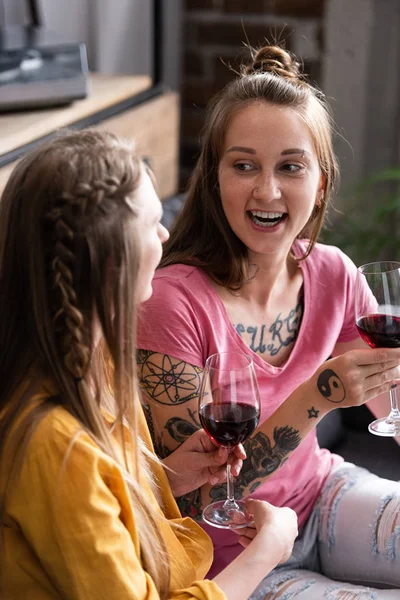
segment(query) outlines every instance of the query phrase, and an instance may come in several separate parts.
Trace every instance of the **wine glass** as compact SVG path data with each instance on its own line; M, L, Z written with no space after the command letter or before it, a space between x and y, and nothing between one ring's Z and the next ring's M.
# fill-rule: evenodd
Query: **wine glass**
M224 447L231 453L235 445L245 441L256 428L260 417L260 408L258 384L252 359L248 355L236 352L222 352L210 356L206 362L201 385L199 399L199 417L203 428L212 440ZM240 528L245 527L252 523L253 519L246 511L244 502L234 498L234 487L230 471L230 460L227 464L227 500L216 501L206 507L203 512L203 520L210 525L221 528Z
M361 337L373 348L381 347L386 348L400 347L400 262L390 261L367 263L358 268L356 284L355 305L356 326ZM400 414L395 386L390 391L390 398L391 410L389 415L385 418L378 419L369 424L369 431L375 435L391 437L400 435Z

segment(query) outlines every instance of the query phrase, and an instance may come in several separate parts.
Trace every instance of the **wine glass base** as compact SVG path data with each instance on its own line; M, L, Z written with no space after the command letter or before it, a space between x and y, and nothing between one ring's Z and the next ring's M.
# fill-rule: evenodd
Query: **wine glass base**
M245 502L239 500L231 504L229 501L224 500L212 503L205 508L202 515L204 522L211 526L223 529L239 529L250 526L254 523L253 517L246 511Z
M369 424L368 428L371 433L375 435L386 437L395 437L400 436L400 421L395 421L391 419L387 418L382 418L374 421Z

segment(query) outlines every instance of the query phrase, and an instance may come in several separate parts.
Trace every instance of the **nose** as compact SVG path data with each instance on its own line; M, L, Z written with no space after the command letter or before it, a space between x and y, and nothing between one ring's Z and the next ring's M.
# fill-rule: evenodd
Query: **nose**
M163 244L169 239L170 235L168 230L165 226L160 223L160 227L159 236L161 243Z
M262 173L256 182L253 193L254 198L263 202L268 203L275 201L280 199L282 195L278 178L274 174L268 173L269 174Z

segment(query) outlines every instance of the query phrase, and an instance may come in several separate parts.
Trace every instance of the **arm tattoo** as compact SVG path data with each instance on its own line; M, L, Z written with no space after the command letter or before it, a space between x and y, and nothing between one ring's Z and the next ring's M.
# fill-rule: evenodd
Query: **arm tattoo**
M196 418L197 410L195 413L189 409L187 409L190 418L192 422L179 417L173 417L168 420L165 426L165 428L173 439L180 444L187 440L191 435L201 428L201 425Z
M301 298L296 307L289 312L288 316L282 319L280 312L268 331L271 335L271 343L268 344L264 343L266 325L256 326L249 326L246 328L241 322L234 326L238 334L242 337L244 333L250 334L251 338L250 347L253 352L262 354L268 351L270 356L275 356L283 347L287 347L295 341L298 335L299 330L303 313L303 298Z
M165 425L165 429L175 442L176 441L180 445L190 437L194 433L201 428L201 426L196 417L197 413L187 409L190 420L186 420L179 417L173 417L168 420ZM155 452L159 458L165 458L170 455L173 451L164 444L163 437L164 432L161 432L160 435L156 435L151 409L152 408L147 404L143 405L143 407L147 423L153 443Z
M139 350L137 354L137 360L139 367L139 374L141 386L150 398L161 404L170 405L178 405L198 397L200 385L200 377L203 370L185 362L171 357L167 355L161 355L161 364L157 364L151 357L157 353L143 350Z
M313 405L310 409L307 410L309 419L314 418L318 418L319 413L320 411L315 409Z
M149 430L152 440L155 452L158 457L162 459L165 458L171 454L172 450L168 449L163 442L163 438L162 433L160 436L156 436L153 419L150 406L147 404L142 404L143 408Z
M146 361L153 353L155 352L146 350L138 349L136 352L137 365L143 365Z
M191 517L195 520L200 521L202 520L202 509L201 490L200 488L176 499L179 508L182 515Z
M326 369L320 373L317 382L317 386L319 391L325 399L332 403L340 403L344 401L346 397L346 391L344 385L337 374L331 369Z
M287 459L289 454L299 446L302 440L299 431L289 426L274 427L273 438L274 446L267 435L259 431L254 437L248 439L245 445L247 458L244 462L240 475L235 480L235 494L237 498L242 498L245 491L250 485L250 493L254 491L262 482L259 480L270 475L282 466ZM226 484L212 488L210 494L213 499L223 499L226 495Z

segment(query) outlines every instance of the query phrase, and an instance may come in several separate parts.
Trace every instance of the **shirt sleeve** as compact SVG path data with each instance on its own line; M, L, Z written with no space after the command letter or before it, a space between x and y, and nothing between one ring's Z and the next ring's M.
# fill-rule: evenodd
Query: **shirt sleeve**
M52 418L48 416L38 427L30 443L20 478L13 491L12 506L12 518L19 524L25 538L60 596L72 600L100 599L115 600L158 600L159 596L153 581L141 564L140 545L126 485L118 465L99 448L86 433L78 434L74 439L51 426ZM188 589L170 591L169 599L174 600L209 600L226 598L220 589L211 581L193 581Z
M175 280L171 277L158 277L153 282L153 293L151 297L141 308L139 312L137 344L137 348L172 356L198 367L203 368L205 359L207 355L207 341L203 326L208 318L204 313L205 307L201 305L195 293L187 289L179 280Z
M350 342L359 337L359 335L356 327L355 312L355 298L356 290L357 268L353 261L348 256L338 249L337 249L337 259L341 274L342 283L341 284L342 293L344 294L344 312L343 325L340 333L337 342Z

